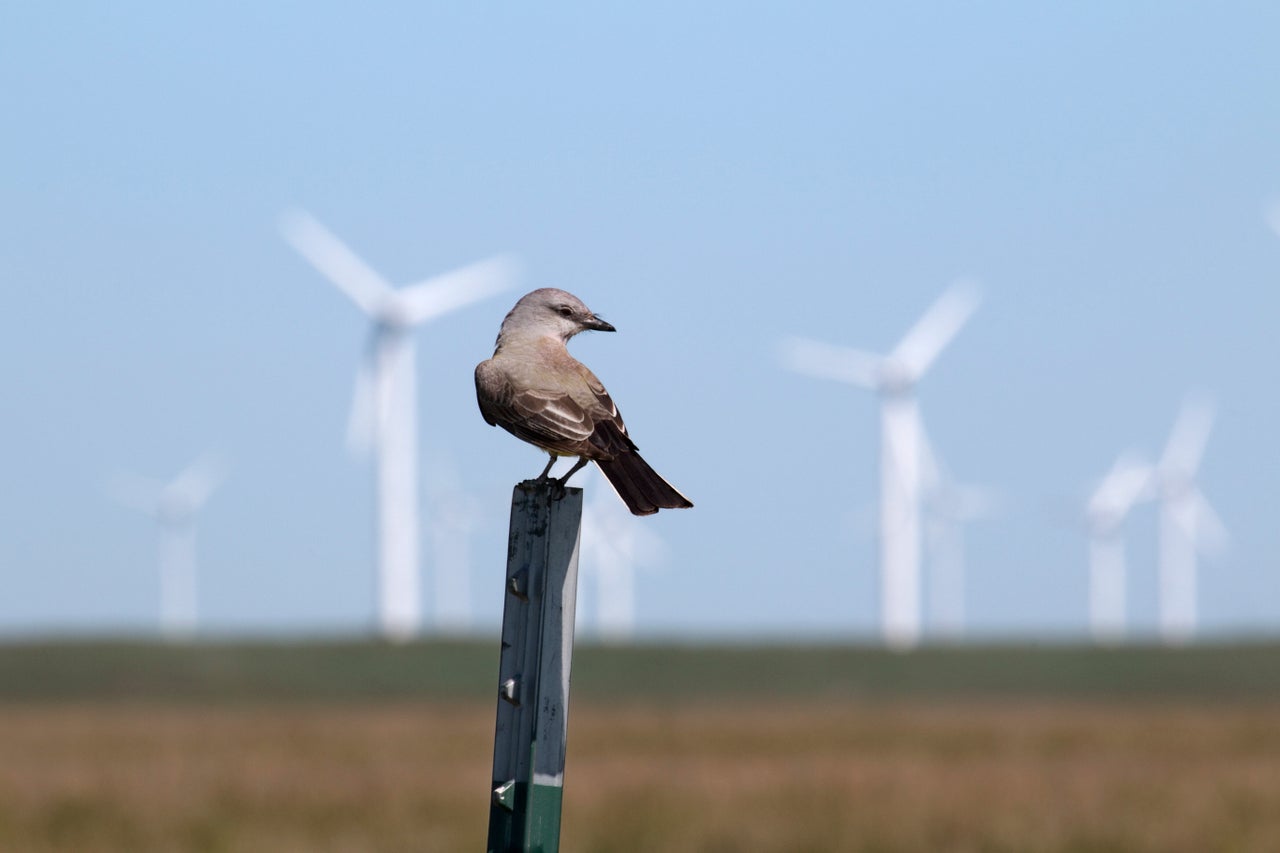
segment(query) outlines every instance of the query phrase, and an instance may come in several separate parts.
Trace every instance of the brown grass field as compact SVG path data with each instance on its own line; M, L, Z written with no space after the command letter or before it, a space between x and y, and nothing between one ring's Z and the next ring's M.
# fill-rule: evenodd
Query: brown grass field
M1273 649L1235 650L1171 657L1155 651L1107 655L1059 652L927 652L905 657L869 652L585 651L572 705L561 849L567 853L883 851L1153 851L1280 851L1280 681ZM195 851L483 851L493 738L492 649L446 651L459 674L486 662L474 680L449 681L439 649L277 652L208 649L107 651L93 649L0 649L0 813L0 852ZM292 685L290 694L256 697L243 679L257 665L267 683ZM404 695L392 685L430 671L444 687ZM1166 673L1133 694L1127 667ZM982 690L942 688L944 670ZM816 659L822 672L805 674L800 663ZM1047 662L1063 695L1051 696ZM1242 675L1227 679L1224 662L1234 662ZM109 658L116 654L135 663L115 669ZM404 665L377 664L390 654ZM856 674L884 673L859 683Z
M816 701L796 704L685 703L640 708L599 702L573 706L563 822L563 851L1187 851L1280 851L1280 706L1189 705L860 703ZM0 850L16 851L476 851L484 849L492 737L491 701L198 707L153 704L29 705L0 709Z

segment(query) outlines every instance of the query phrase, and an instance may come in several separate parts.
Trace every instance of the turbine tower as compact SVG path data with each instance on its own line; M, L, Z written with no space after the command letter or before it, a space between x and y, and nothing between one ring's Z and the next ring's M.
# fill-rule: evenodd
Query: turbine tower
M635 636L635 569L639 565L655 562L663 547L661 540L626 510L624 504L617 500L606 480L593 472L588 480L594 496L584 507L580 549L583 574L593 580L596 628L599 637L607 642L628 642Z
M208 454L200 457L167 483L124 473L118 474L108 488L117 502L150 516L158 525L158 556L160 597L160 628L163 637L171 642L189 640L196 632L198 615L197 602L195 534L197 515L224 477L224 466L216 457Z
M428 528L432 547L435 607L435 631L447 635L462 635L472 630L471 537L483 519L483 509L479 500L462 490L455 468L446 460L441 460L435 467L437 475L434 485L428 489Z
M963 637L966 625L966 579L964 529L966 524L995 515L998 500L990 489L956 482L942 463L921 429L922 493L926 564L929 571L929 592L930 614L939 636L955 642Z
M1152 473L1151 467L1131 452L1121 455L1099 483L1085 505L1085 522L1089 537L1089 596L1091 633L1098 644L1113 644L1123 640L1126 633L1126 562L1122 526L1133 507L1148 494Z
M356 450L372 450L376 458L377 611L380 633L391 641L406 641L416 634L420 625L418 464L415 326L507 289L514 275L511 262L502 258L489 259L403 288L395 289L335 236L307 213L299 211L284 216L280 226L285 239L372 320L368 349L358 372L347 442Z
M1214 408L1207 399L1192 396L1184 402L1155 470L1155 489L1160 504L1159 529L1160 634L1166 644L1183 644L1194 638L1197 622L1197 555L1201 553L1211 556L1225 546L1227 534L1222 523L1197 486L1196 476L1214 419Z
M920 600L922 429L915 386L969 318L980 300L976 286L962 280L951 286L936 300L889 354L880 355L800 338L785 340L782 353L785 365L798 372L852 384L878 393L881 405L880 500L880 557L882 620L883 639L889 647L905 651L918 643L921 629Z

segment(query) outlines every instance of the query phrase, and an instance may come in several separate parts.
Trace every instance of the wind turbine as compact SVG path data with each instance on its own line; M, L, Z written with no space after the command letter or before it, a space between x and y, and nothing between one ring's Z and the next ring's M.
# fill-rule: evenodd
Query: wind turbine
M171 641L187 640L194 634L197 626L196 556L195 547L196 516L224 478L224 466L216 457L207 454L197 459L167 483L125 473L116 474L108 489L117 502L150 516L159 525L158 552L160 594L160 625L162 636Z
M1110 644L1122 641L1126 632L1126 564L1122 525L1134 506L1148 494L1153 469L1134 453L1123 453L1116 461L1094 490L1085 505L1085 522L1089 537L1090 572L1089 579L1090 623L1095 643Z
M428 527L433 557L435 604L435 629L440 633L457 635L467 633L472 627L470 539L484 517L481 502L461 489L455 469L447 462L441 462L435 466L437 473L436 483L428 490Z
M592 500L584 507L580 548L582 573L594 580L596 629L600 637L607 642L625 642L633 639L635 628L635 570L637 566L656 561L662 550L662 541L627 511L604 480L593 472L587 482L593 490Z
M782 354L785 365L798 372L851 384L877 393L881 403L880 506L880 559L883 638L888 646L904 651L917 645L920 635L921 476L921 421L914 387L970 317L981 299L975 285L961 280L947 289L886 356L800 338L783 341Z
M1197 592L1196 563L1198 553L1213 555L1225 546L1227 539L1225 527L1196 485L1196 476L1215 416L1213 405L1205 398L1192 396L1185 400L1155 470L1155 490L1160 504L1159 527L1160 627L1161 638L1168 644L1182 644L1194 638L1197 620Z
M921 429L922 489L926 564L929 570L930 611L940 636L952 640L959 640L964 634L966 619L966 579L964 529L968 523L995 515L998 501L992 490L972 485L957 483L941 462Z
M282 235L299 253L355 303L372 321L369 343L357 377L355 397L348 427L348 442L355 450L372 450L376 457L377 610L380 632L391 641L405 641L417 633L420 624L418 467L417 454L416 349L412 334L416 326L509 288L514 266L507 258L490 259L396 290L327 229L305 212L296 211L281 218Z

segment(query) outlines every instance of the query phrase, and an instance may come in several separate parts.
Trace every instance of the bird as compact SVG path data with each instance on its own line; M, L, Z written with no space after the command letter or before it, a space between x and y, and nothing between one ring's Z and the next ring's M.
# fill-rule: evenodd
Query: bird
M558 457L578 456L578 461L563 477L552 481L562 491L569 478L589 461L594 462L632 513L640 516L653 514L662 508L691 508L693 503L659 475L639 454L619 411L603 384L588 368L570 355L565 344L575 335L586 330L614 332L616 328L592 312L578 297L557 288L540 288L521 297L502 322L493 356L476 366L475 376L478 404L484 420L547 452L552 457L537 480L544 483Z

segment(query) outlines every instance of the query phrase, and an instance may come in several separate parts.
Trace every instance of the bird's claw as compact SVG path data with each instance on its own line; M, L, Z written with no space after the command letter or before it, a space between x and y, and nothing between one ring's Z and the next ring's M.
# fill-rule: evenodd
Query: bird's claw
M567 493L566 484L565 479L553 479L549 480L550 488L550 500L555 501L563 499Z

